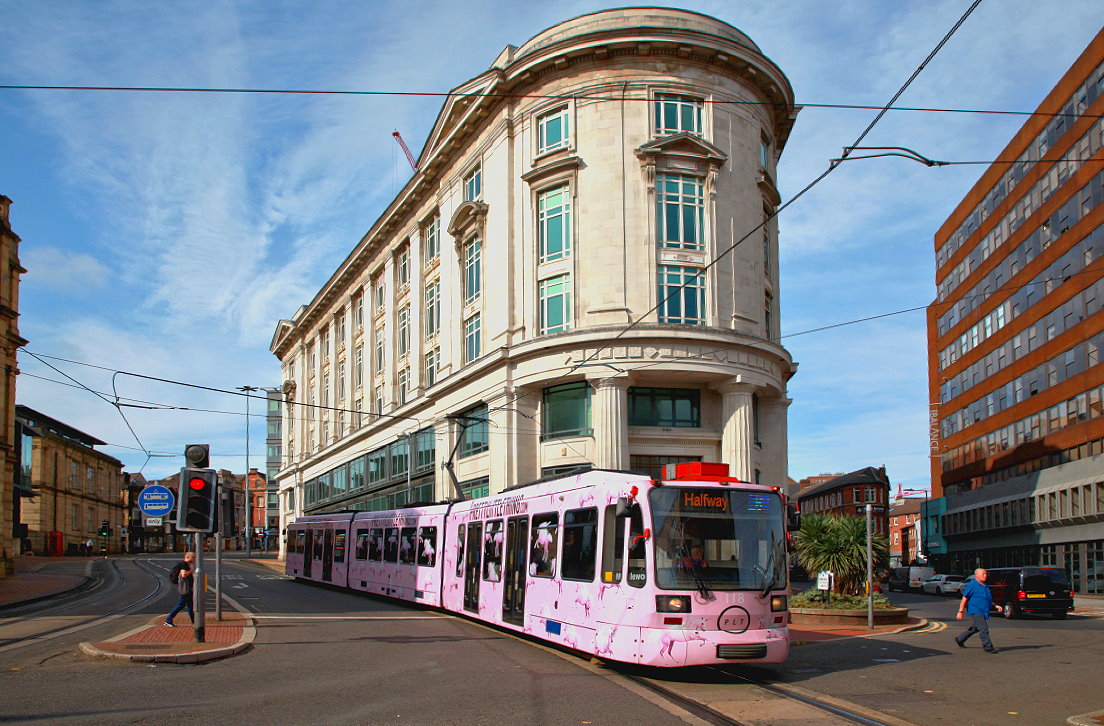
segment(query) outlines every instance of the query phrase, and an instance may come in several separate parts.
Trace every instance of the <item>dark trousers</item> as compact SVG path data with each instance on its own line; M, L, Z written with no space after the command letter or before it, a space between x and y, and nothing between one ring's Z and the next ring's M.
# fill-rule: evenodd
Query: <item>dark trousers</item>
M166 622L171 623L176 615L183 610L186 610L190 619L194 624L194 616L192 600L193 600L193 593L179 594L179 599L176 605L166 618Z
M972 622L969 628L963 633L959 635L956 639L959 643L963 643L976 633L979 634L984 649L991 650L994 648L989 635L989 625L988 620L985 616L978 614L971 614L970 617Z

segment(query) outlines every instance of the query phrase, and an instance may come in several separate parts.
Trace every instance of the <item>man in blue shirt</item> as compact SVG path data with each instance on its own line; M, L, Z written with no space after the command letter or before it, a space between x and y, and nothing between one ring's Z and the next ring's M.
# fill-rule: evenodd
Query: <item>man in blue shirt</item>
M974 578L966 584L962 591L962 598L956 619L962 621L964 613L969 615L971 619L971 625L966 631L955 638L956 645L965 649L965 641L975 634L979 633L984 650L989 653L995 653L1000 652L992 644L989 633L988 620L993 598L991 592L986 584L987 578L987 570L979 568L974 571Z

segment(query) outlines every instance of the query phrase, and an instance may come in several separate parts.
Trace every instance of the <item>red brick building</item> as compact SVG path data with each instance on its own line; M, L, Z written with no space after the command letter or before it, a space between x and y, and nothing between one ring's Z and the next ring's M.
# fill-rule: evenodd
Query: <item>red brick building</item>
M817 476L798 482L804 487L798 492L797 499L801 513L823 513L838 516L865 516L865 504L873 504L872 525L874 533L885 535L888 531L888 508L890 485L884 466L876 468L868 467L846 474Z

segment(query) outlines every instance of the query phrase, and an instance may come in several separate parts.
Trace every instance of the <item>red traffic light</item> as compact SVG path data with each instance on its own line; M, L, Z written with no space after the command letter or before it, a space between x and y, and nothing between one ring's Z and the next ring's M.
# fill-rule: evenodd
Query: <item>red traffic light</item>
M196 477L189 480L189 487L194 490L199 491L204 489L208 485L205 479Z

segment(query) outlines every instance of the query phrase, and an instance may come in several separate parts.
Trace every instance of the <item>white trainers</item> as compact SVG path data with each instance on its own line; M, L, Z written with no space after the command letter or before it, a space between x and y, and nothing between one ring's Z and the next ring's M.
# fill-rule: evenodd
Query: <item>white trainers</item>
M168 621L166 621L162 624L165 625L167 627L172 628L176 626L172 623Z

